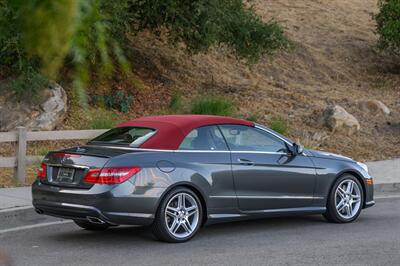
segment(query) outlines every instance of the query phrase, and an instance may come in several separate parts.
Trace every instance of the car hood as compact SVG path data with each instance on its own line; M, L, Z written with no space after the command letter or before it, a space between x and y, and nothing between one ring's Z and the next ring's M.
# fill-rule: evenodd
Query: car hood
M328 159L332 159L344 161L354 162L356 161L348 157L341 155L327 152L323 151L311 150L307 150L309 154L311 154L312 157L323 158Z

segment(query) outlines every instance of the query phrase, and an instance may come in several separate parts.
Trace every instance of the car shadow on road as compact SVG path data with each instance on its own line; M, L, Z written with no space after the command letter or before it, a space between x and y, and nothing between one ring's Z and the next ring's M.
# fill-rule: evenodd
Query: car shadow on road
M238 221L234 222L215 224L203 227L194 240L201 241L208 241L216 238L232 236L232 235L245 237L250 236L255 233L259 233L266 234L300 230L305 229L311 229L310 227L333 226L326 222L321 215L313 215L311 216L301 216L289 217L269 218L253 220ZM57 241L84 241L89 243L98 243L114 245L115 241L119 243L124 243L141 242L142 245L149 242L154 243L155 239L153 236L149 227L141 226L126 226L112 227L104 231L99 231L93 232L84 230L70 225L70 230L52 234L49 237Z

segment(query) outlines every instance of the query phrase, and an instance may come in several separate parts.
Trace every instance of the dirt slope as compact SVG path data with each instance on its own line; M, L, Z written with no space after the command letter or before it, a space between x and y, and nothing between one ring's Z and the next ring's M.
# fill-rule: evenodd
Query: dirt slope
M380 52L376 49L377 37L374 32L375 26L372 15L377 12L377 0L313 0L258 0L253 2L258 13L265 21L275 17L285 28L288 36L294 44L293 50L278 54L273 58L263 58L258 64L250 66L242 62L238 62L227 48L216 48L206 54L190 56L180 47L165 46L164 42L147 33L132 38L132 52L136 58L135 62L138 73L153 89L157 86L166 89L165 101L158 100L159 104L155 106L151 104L151 96L144 97L139 112L133 112L137 115L159 113L168 103L168 96L176 89L182 90L185 97L190 98L198 94L210 93L221 94L231 98L238 104L240 113L245 116L256 112L260 117L259 122L267 123L276 115L282 116L290 122L290 136L308 146L345 154L363 160L374 160L400 156L400 59ZM344 107L361 122L361 132L351 137L338 133L332 133L318 123L319 116L328 103L335 103ZM390 116L369 116L360 111L355 103L362 99L376 99L385 103L393 111Z

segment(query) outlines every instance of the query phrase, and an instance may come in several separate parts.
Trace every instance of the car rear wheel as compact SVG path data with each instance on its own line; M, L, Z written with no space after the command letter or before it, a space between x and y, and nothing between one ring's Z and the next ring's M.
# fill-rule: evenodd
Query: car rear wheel
M192 190L182 187L177 187L168 193L163 199L157 212L155 220L152 226L153 234L160 240L173 243L177 243L184 242L192 238L200 228L202 220L202 206L200 201L196 194Z
M363 189L358 179L351 175L346 174L338 179L335 183L331 191L328 199L327 210L324 215L327 220L333 222L340 223L344 223L351 222L358 218L361 212L364 199Z
M74 220L75 224L84 229L91 231L100 231L105 230L110 226L107 224L98 224L92 223L88 221L86 221Z

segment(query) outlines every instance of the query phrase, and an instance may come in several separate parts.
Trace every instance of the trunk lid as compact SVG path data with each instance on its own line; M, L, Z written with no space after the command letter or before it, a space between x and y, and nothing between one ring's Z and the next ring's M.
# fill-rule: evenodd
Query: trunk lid
M89 146L84 146L80 147L75 147L59 151L51 152L45 157L43 161L46 165L47 178L41 182L43 183L62 187L78 188L87 189L91 188L93 184L84 182L84 178L87 172L91 169L101 169L112 158L125 153L132 152L132 150L113 148Z

